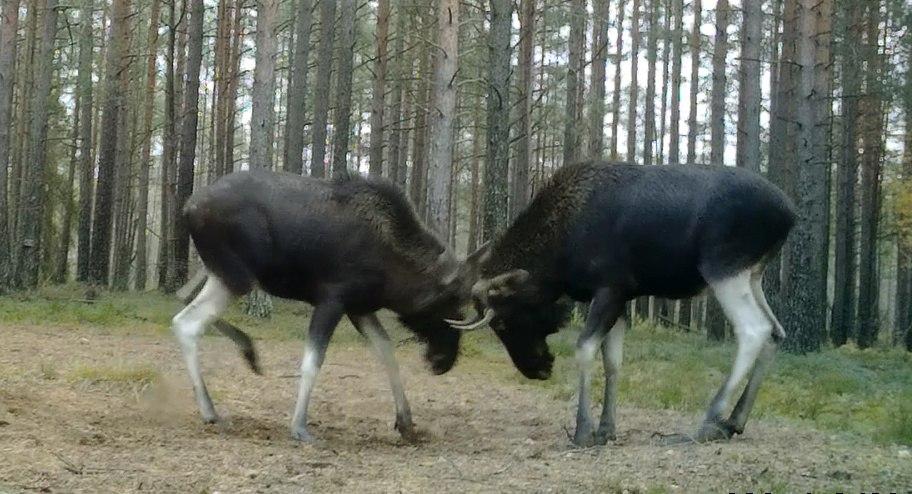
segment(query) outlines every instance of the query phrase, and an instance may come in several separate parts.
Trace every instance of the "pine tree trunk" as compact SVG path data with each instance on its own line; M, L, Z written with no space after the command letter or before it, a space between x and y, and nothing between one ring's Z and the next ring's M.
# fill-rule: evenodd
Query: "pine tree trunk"
M314 92L314 118L312 134L311 175L320 178L325 178L325 163L327 128L329 105L330 84L331 80L334 39L335 32L334 27L336 4L336 0L320 0L320 20L321 24L320 33L320 41L318 49L318 62Z
M277 54L275 27L279 0L257 0L256 47L254 77L254 82L251 91L251 123L249 157L249 164L251 168L273 169L273 140L275 121L276 58Z
M180 156L178 170L176 205L181 209L192 194L194 185L194 164L196 153L199 113L198 106L199 102L200 76L202 57L203 31L203 19L204 13L202 0L190 0L190 16L188 20L188 56L187 54L184 99L184 113L181 124ZM187 280L189 255L189 234L182 219L176 219L175 229L174 273L170 283L172 289L181 285Z
M34 88L29 129L29 146L28 161L24 168L22 211L18 229L18 250L16 270L16 287L30 289L38 286L42 227L47 193L45 186L47 175L47 145L49 104L57 27L57 0L44 0L38 2L37 7L43 11L40 43L35 57Z
M791 102L794 97L796 66L794 62L796 56L797 20L797 0L783 0L780 18L782 23L781 50L771 71L775 76L775 84L771 85L770 118L770 132L768 178L787 192L790 196L794 196L791 161L794 157L794 141L792 137L795 129L794 106L785 102ZM788 271L788 251L783 249L778 256L771 261L764 278L766 291L775 312L784 307L781 302L785 297L783 281ZM779 44L774 44L772 52L776 52ZM779 37L778 29L773 37Z
M534 52L535 12L535 0L522 0L520 17L521 24L519 50L519 62L518 101L516 107L518 118L515 156L511 178L511 188L510 211L511 218L515 218L527 205L530 199L529 188L529 176L531 164L532 112L532 90L533 80L532 69ZM604 86L604 63L602 69L602 86ZM602 98L604 98L604 90L602 90Z
M94 0L84 0L80 9L80 50L78 62L77 90L79 94L81 111L79 137L80 168L79 177L79 215L77 231L77 280L83 282L88 281L91 240L92 211L95 177L95 166L93 156L93 141L92 137L93 127L94 103L92 80L94 45L93 14Z
M447 239L450 228L450 185L453 177L455 124L457 90L456 85L456 73L458 65L458 46L459 6L457 0L438 0L437 12L438 49L433 84L433 92L430 109L429 136L428 191L428 213L429 223L442 239Z
M65 201L58 252L56 254L56 263L52 280L56 284L66 283L68 275L68 266L73 217L75 213L75 204L73 198L76 173L78 165L78 148L79 140L81 100L77 89L75 96L73 116L73 126L71 130L69 165L67 175ZM69 55L70 60L76 59L76 44L72 44Z
M19 8L20 0L3 0L0 6L0 294L10 285L12 275L12 258L10 250L10 205L7 193L9 181L8 168L11 140L10 136L12 129L12 107L15 60L16 56Z
M618 5L618 15L616 23L617 35L615 47L616 50L614 60L615 71L614 78L614 90L612 96L612 107L611 111L612 115L610 150L609 156L613 160L618 160L619 127L620 117L621 78L622 72L621 64L623 57L623 44L624 36L623 23L625 15L625 0L619 0Z
M741 57L739 75L739 93L737 151L736 162L737 166L747 168L760 173L760 117L761 95L761 51L760 46L761 40L762 12L763 0L746 2L742 11L741 46Z
M158 263L158 288L166 292L170 291L168 276L173 269L172 260L173 253L174 215L175 190L174 157L176 150L177 131L176 124L176 112L177 108L176 93L175 68L178 13L176 6L177 0L172 0L169 4L169 32L167 48L165 83L165 123L163 143L161 168L160 223Z
M578 96L584 76L583 65L586 24L586 0L573 0L570 5L568 14L570 18L570 30L568 44L568 70L566 80L566 91L564 123L563 158L563 164L569 164L577 161L580 157L580 112Z
M479 234L479 221L481 206L481 170L483 155L483 115L481 111L481 88L477 88L473 99L474 121L473 127L470 183L471 189L467 252L472 253L478 248Z
M656 89L655 85L657 54L658 30L658 0L648 0L646 5L648 26L647 37L647 82L645 98L644 131L643 164L648 166L654 164L656 131L655 97Z
M608 36L609 0L593 0L593 22L591 84L591 102L589 119L590 123L589 131L589 158L601 158L604 150L604 133L606 68L608 51ZM532 42L530 31L529 49L530 53L529 58L531 67L531 60ZM534 21L534 11L528 15ZM531 78L531 68L529 76ZM531 89L531 80L529 85Z
M508 219L508 203L507 180L509 146L509 125L510 117L509 100L511 61L511 34L512 2L508 0L490 0L491 13L490 28L488 39L489 64L487 102L487 140L484 178L483 237L487 241L506 228Z
M852 44L844 47L841 54L842 112L841 158L837 163L836 211L835 232L834 293L830 333L832 343L837 346L847 343L855 325L856 279L856 240L855 233L856 185L858 169L857 156L858 145L857 126L859 113L858 96L861 90L860 67L861 60ZM862 12L863 5L851 1L847 15L846 40L863 40Z
M156 62L157 58L158 36L161 0L153 0L151 8L150 21L146 48L148 52L146 64L146 84L143 99L143 110L142 147L140 163L139 188L139 195L137 209L137 231L135 269L136 273L135 284L136 289L142 291L146 289L147 269L147 242L149 191L149 176L152 165L151 154L152 126L154 115L154 100L157 72Z
M882 74L883 66L882 56L879 51L880 25L881 18L879 2L871 2L866 5L865 41L864 46L865 64L864 81L865 87L862 140L863 151L861 163L859 272L858 303L858 324L857 345L862 348L868 348L876 343L879 329L878 312L879 292L877 270L877 240L879 231L881 163L883 154L883 138L884 122Z
M896 308L893 344L898 345L905 341L908 350L912 351L912 305L912 239L908 231L904 235L900 235L897 241L897 283ZM902 176L902 183L907 187L912 186L912 98L906 97L903 102L904 124L904 142ZM912 71L906 71L904 90L906 95L912 95Z
M716 29L715 40L713 48L712 69L711 122L710 162L715 165L724 165L725 129L725 102L727 78L726 73L726 58L728 49L727 36L727 28L729 24L729 6L727 0L721 0L717 2L715 23Z
M106 285L108 280L109 258L111 243L112 216L115 170L115 158L119 134L118 123L123 97L119 76L120 72L126 70L127 65L126 48L123 41L128 34L130 7L129 0L118 0L113 3L111 25L106 54L105 99L102 120L104 127L100 144L98 171L94 216L92 223L91 250L89 265L89 280L97 284Z
M663 6L662 47L662 76L661 74L662 85L660 101L659 120L659 128L657 140L656 162L662 164L667 162L667 153L665 147L665 138L668 132L668 105L670 70L672 49L671 45L672 41L672 10L666 1Z
M631 74L630 91L628 103L627 144L627 161L632 162L636 161L637 123L638 91L638 63L640 38L639 25L639 14L640 0L633 0L633 10L631 22L631 48L630 52L631 64Z
M798 7L797 61L799 65L797 91L794 98L798 128L796 160L797 164L795 186L798 211L798 221L786 245L790 267L785 278L787 295L784 322L790 333L784 344L786 350L802 353L819 350L826 328L828 251L829 161L827 140L829 95L827 40L829 29L817 24L818 18L827 19L832 5L830 0L800 0Z
M385 105L388 58L389 21L390 13L390 0L379 0L378 8L376 38L377 44L376 59L374 65L370 126L369 173L373 176L381 176L383 172L383 154L385 130Z
M341 11L338 43L336 56L338 65L335 93L335 111L333 127L333 154L332 177L337 178L349 175L347 161L350 136L352 105L352 87L355 34L354 30L355 0L341 0Z
M421 41L421 51L418 64L419 70L416 87L417 93L413 123L412 148L412 167L409 178L409 185L410 197L420 217L425 218L426 214L427 184L426 180L427 176L427 104L431 87L430 83L431 61L429 44ZM419 39L423 39L430 31L425 25L426 20L422 19L422 30Z
M669 132L670 138L668 164L680 164L680 106L681 78L683 49L682 45L683 29L683 0L672 0L673 8L673 14L675 18L672 34L673 40L671 87L670 117Z
M693 164L697 162L696 151L696 146L698 130L698 123L697 119L699 87L699 77L701 41L702 11L702 4L701 0L694 0L693 7L694 22L690 40L691 68L689 99L688 134L687 147L687 164Z
M400 144L402 128L407 117L403 112L404 87L406 79L411 77L410 69L411 61L408 54L404 53L406 33L406 16L403 8L400 7L401 2L397 2L395 39L393 51L394 57L393 67L395 71L389 111L389 118L386 123L390 128L388 148L387 175L392 183L400 184L400 175L406 174L405 170L399 167L400 154L402 150Z

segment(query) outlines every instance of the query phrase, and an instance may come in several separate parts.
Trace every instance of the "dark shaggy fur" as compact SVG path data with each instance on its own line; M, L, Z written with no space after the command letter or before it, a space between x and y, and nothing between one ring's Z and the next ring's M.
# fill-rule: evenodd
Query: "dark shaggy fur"
M491 324L504 343L517 367L530 378L548 378L553 360L544 339L566 321L570 305L560 299L566 296L578 301L589 301L597 288L608 286L626 300L648 294L672 299L690 297L702 291L710 280L721 279L761 262L779 248L796 220L793 205L783 192L755 173L735 168L685 165L648 166L591 161L568 166L558 171L527 208L493 246L489 257L481 265L481 278L488 278L520 268L529 272L530 278L507 296L491 296L489 303L499 316Z
M457 262L440 241L423 226L405 196L394 186L381 180L353 177L330 182L292 175L256 170L228 175L190 197L184 212L184 219L206 268L221 279L235 295L246 294L255 284L274 296L304 301L316 306L327 301L342 303L347 314L363 314L386 308L398 313L405 324L428 344L427 357L436 373L446 372L452 367L458 352L459 334L443 322L444 318L459 317L458 284L447 278L456 270Z

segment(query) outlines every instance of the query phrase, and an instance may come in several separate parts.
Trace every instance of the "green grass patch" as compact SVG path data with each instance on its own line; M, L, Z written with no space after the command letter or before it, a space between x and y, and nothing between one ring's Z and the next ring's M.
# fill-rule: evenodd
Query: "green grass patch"
M71 370L67 375L68 379L72 381L83 382L88 382L94 384L102 384L100 383L127 385L147 385L152 383L159 379L160 375L156 369L148 366L133 366L126 364L100 367L90 366L79 366Z

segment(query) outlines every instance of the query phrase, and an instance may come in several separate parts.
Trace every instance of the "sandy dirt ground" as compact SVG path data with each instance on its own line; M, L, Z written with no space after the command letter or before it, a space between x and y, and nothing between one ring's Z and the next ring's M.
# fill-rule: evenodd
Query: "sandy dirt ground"
M508 377L511 370L462 363L446 376L432 377L424 368L413 345L397 350L417 425L426 433L423 443L404 443L393 429L393 405L384 373L367 347L332 345L316 388L311 409L311 432L320 439L314 446L291 441L288 428L297 385L294 375L302 346L297 342L259 341L265 376L250 374L226 339L206 338L202 344L205 375L223 423L207 426L200 422L176 343L165 335L141 336L59 327L0 327L0 492L514 492L734 492L827 490L905 492L912 488L912 459L905 448L872 444L779 421L753 421L744 435L727 443L663 447L653 434L693 430L697 418L672 412L621 408L618 440L605 447L574 449L565 435L571 424L573 404L551 398L540 388Z

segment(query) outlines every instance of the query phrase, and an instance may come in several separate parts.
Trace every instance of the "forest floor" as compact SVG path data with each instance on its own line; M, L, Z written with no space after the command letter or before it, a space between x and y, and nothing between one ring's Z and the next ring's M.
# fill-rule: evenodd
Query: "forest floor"
M912 457L909 446L879 439L875 430L868 434L831 427L824 422L784 417L762 410L763 391L758 401L759 418L750 422L744 435L727 442L701 445L662 446L654 434L692 431L701 417L697 408L688 406L655 407L637 397L637 354L633 354L631 376L622 384L618 440L604 447L577 449L569 443L566 431L572 428L573 408L568 359L560 356L554 385L521 380L489 336L472 336L458 365L446 376L431 376L420 360L417 344L404 342L397 351L416 423L425 434L421 443L404 443L393 429L393 405L385 375L373 355L350 328L339 328L318 381L311 406L311 431L319 440L314 446L290 440L288 426L297 386L296 374L302 346L297 339L267 337L257 340L265 375L250 374L227 339L207 336L201 345L204 373L223 422L214 426L201 424L177 345L157 318L138 317L133 324L102 324L89 313L74 323L48 316L54 309L47 309L48 323L0 325L0 492L468 492L731 492L858 491L907 492L912 484ZM714 390L712 385L689 399L704 403ZM17 312L10 320L35 319ZM782 385L772 382L772 401ZM671 383L689 394L687 383Z

